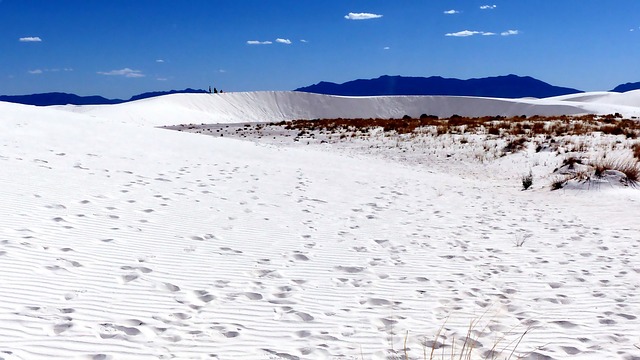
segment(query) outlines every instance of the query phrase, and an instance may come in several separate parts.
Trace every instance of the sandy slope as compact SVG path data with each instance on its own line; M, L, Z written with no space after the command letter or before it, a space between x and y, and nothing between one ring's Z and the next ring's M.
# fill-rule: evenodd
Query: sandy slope
M538 99L506 99L442 96L392 96L370 97L340 97L297 92L249 92L245 93L202 94L175 94L116 105L80 106L64 106L55 108L123 121L149 125L171 125L181 123L227 123L277 121L299 119L332 118L399 118L405 115L417 117L425 113L444 117L456 114L464 116L476 116L499 115L507 116L530 115L548 115L621 112L628 116L640 115L640 92L626 95L629 100L608 102L615 94L606 97L588 98L594 101L585 101L581 98L570 99L564 98Z
M518 347L532 359L637 359L640 323L638 190L627 189L593 192L549 192L546 188L522 193L517 179L527 158L506 158L503 177L467 178L435 168L411 166L355 154L348 156L313 149L277 147L118 123L143 116L155 125L166 112L147 113L154 102L140 102L112 108L75 108L83 114L0 103L0 260L0 357L8 359L212 359L387 359L400 349L407 331L410 355L421 359L423 338L432 339L445 320L447 341L465 336L469 320L482 318L490 325L478 329L477 355L489 349L503 334L511 341L532 324L534 328ZM195 96L189 111L199 114L208 98ZM187 102L179 97L167 97L166 109L174 108L172 101ZM527 238L523 247L515 247L514 240ZM472 171L482 173L485 165L476 164Z

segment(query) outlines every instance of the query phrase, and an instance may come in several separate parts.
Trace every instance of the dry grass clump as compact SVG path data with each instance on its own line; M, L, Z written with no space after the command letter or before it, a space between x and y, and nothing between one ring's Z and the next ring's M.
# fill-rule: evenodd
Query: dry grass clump
M613 159L604 157L594 161L587 161L573 156L569 156L563 161L562 166L565 172L551 181L551 190L557 190L562 188L571 180L588 183L597 182L604 180L610 182L617 178L621 184L626 186L637 187L640 182L640 166L637 160L630 158L621 158ZM560 170L555 168L554 172Z
M594 169L594 176L600 178L605 176L608 171L617 171L622 173L626 176L629 186L637 187L640 181L640 167L635 159L616 159L612 160L608 159L601 159L591 164Z
M525 149L526 145L528 139L524 137L518 137L520 138L513 139L507 142L507 143L503 150L505 152L509 152L514 153Z
M421 352L417 357L412 355L412 349L408 347L409 331L405 333L402 349L398 350L391 349L391 355L388 359L406 360L413 359L432 360L439 359L464 360L481 359L485 360L512 359L519 359L524 356L520 353L516 353L520 344L526 335L533 329L529 326L523 332L517 332L513 329L493 340L490 348L482 349L481 337L493 333L489 329L490 321L483 326L479 326L483 318L478 318L470 322L464 334L459 339L447 331L447 321L444 322L432 339L426 336L420 340ZM533 354L532 351L523 355L525 356ZM361 359L365 359L362 354Z

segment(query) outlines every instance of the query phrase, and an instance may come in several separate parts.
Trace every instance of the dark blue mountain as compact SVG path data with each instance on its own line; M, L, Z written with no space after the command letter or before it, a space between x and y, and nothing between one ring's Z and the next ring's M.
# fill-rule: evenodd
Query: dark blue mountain
M115 104L144 99L159 96L178 93L206 93L206 90L196 90L188 88L184 90L175 90L156 92L149 92L133 96L129 100L113 99L109 99L99 96L80 96L72 94L56 92L26 95L10 95L0 96L0 101L40 106L61 105L92 105Z
M628 83L619 85L612 90L610 91L614 92L618 92L620 93L640 89L640 82L637 82L633 83Z
M29 105L47 106L52 105L64 105L69 104L78 105L101 104L114 104L122 102L124 101L120 100L107 99L100 96L80 96L73 94L54 92L52 93L48 93L25 95L0 96L0 101L24 104Z
M531 97L542 98L583 92L575 89L554 86L531 77L524 77L512 75L463 80L452 78L443 78L438 76L428 77L415 77L389 76L385 75L375 79L350 81L342 84L323 82L295 90L306 92L331 95L356 96L401 95L438 95L513 98Z

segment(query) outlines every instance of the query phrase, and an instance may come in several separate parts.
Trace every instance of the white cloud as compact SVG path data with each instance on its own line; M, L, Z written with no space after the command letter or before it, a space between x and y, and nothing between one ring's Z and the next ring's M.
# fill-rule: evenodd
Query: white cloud
M519 30L508 30L503 32L502 31L501 35L504 36L518 35L519 34Z
M42 74L43 72L44 71L40 69L37 69L33 70L29 70L28 73L31 74Z
M383 15L376 14L370 13L354 13L350 12L349 14L344 16L345 19L352 20L363 20L374 19L383 17Z
M459 12L459 11L452 9L450 10L444 11L444 14L452 15L453 14L458 14Z
M449 33L445 34L445 36L454 37L465 37L477 35L490 36L496 35L497 34L491 32L477 31L463 30L465 31L461 31L453 33Z
M391 47L387 46L382 49L384 50L390 50L390 48Z
M123 76L129 78L140 78L146 76L139 70L133 70L129 68L123 68L125 69L118 70L114 70L107 72L98 72L98 74L110 76Z
M445 36L456 37L465 37L472 36L480 33L481 32L475 31L463 30L465 31L461 31L453 33L449 33L445 34Z
M288 45L292 43L289 39L278 38L275 40L277 43L286 44Z
M481 8L479 9L486 10L491 10L497 8L497 5L483 5L479 7Z
M225 73L228 72L224 69L219 69L218 72L221 73Z
M18 39L20 40L18 41L23 42L42 42L42 39L39 37L23 37Z
M251 45L269 45L273 43L270 41L264 41L250 40L246 42L248 43L246 44Z
M308 41L304 39L301 39L300 42L304 43L308 43Z
M158 60L154 60L158 63L163 63L166 61L162 59L156 59Z
M63 69L65 72L69 72L74 71L73 68L65 68Z
M165 81L169 80L167 78L159 77L155 79L158 81Z

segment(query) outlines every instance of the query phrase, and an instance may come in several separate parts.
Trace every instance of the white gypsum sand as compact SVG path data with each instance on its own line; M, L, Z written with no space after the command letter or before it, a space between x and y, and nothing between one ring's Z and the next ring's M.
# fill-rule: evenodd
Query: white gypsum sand
M405 115L417 117L424 113L444 117L454 115L471 116L500 115L504 116L535 115L549 115L593 113L603 114L621 112L627 117L640 116L640 91L620 94L616 93L597 93L590 97L589 93L548 99L506 99L448 96L404 96L348 97L322 95L299 92L266 92L207 94L175 94L115 105L102 105L80 106L68 105L54 107L64 110L113 119L123 122L157 126L185 123L215 123L272 122L286 120L328 118L400 118Z
M473 358L481 358L496 344L507 358L520 336L531 327L513 353L531 358L630 359L638 357L640 251L639 190L619 187L587 191L549 191L550 172L560 159L548 153L523 152L481 160L452 136L422 138L438 157L428 161L399 161L408 150L410 138L379 153L345 143L294 147L191 134L151 127L184 123L278 120L294 118L316 105L314 97L270 93L228 94L227 108L204 96L176 95L115 106L42 108L0 103L0 192L0 261L4 269L0 276L0 357L8 359L153 359L160 358L277 359L362 359L421 358L444 323L440 340L448 346L435 352L447 354L453 341L459 351L471 321L480 320L473 332ZM418 113L480 114L475 99L423 110L389 98L363 101L356 99L342 110L327 103L308 113L311 118L327 115L386 117ZM616 110L634 116L635 106L572 100L565 101L574 109ZM499 104L529 107L528 102L493 100L488 114L512 112ZM521 191L520 177L532 167L535 171L533 191ZM542 100L546 109L563 112L562 100ZM381 137L372 144L385 147L395 140ZM384 113L367 112L375 100ZM467 144L481 146L483 140L470 137Z

